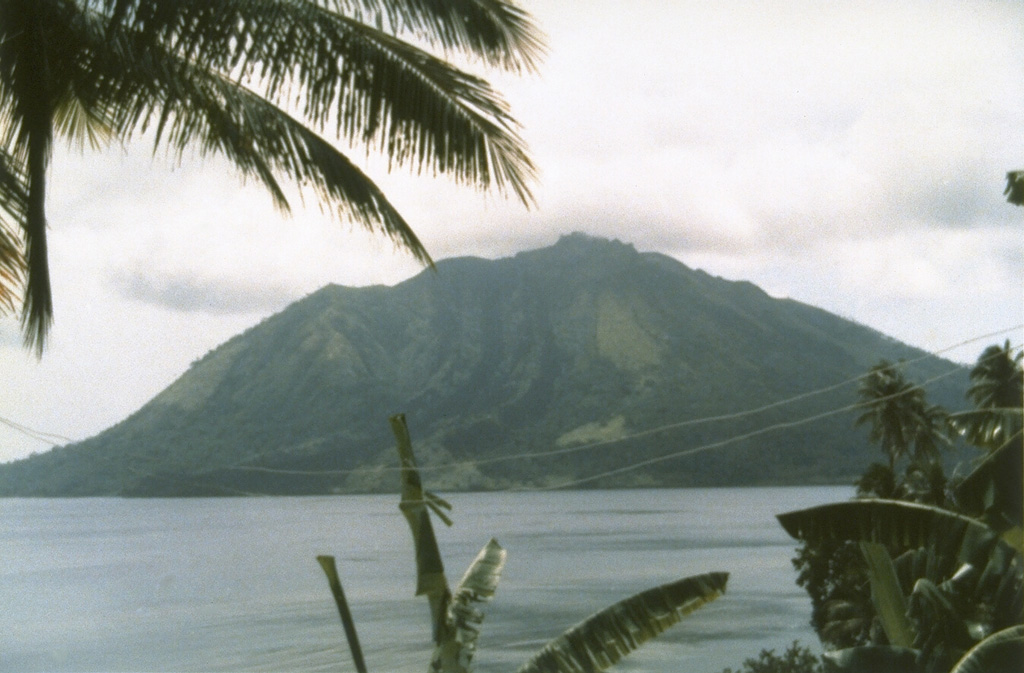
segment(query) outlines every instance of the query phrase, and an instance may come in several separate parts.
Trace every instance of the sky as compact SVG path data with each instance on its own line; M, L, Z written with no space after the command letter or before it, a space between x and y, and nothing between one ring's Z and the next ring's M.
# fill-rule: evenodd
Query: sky
M435 259L471 255L494 259L552 243L575 230L623 241L728 279L752 281L770 294L810 303L956 361L972 362L985 346L1008 339L1020 345L1024 320L1024 209L1007 204L1002 194L1007 170L1024 168L1024 5L1016 1L764 0L710 2L683 0L522 0L547 35L549 50L538 74L519 77L481 71L506 95L540 171L535 208L429 177L384 173L381 160L354 155L398 207ZM143 142L96 151L60 145L53 154L48 187L49 242L56 317L47 351L40 360L22 347L18 317L0 317L0 463L93 435L129 416L216 346L329 282L353 286L396 283L423 270L409 255L321 212L312 200L283 218L259 186L244 183L223 161L186 155L180 164ZM15 429L11 424L49 435L48 442Z

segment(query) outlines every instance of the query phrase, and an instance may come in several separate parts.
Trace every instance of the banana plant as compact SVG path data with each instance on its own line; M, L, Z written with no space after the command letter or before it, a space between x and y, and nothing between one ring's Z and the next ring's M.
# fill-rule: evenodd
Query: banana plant
M866 562L876 614L886 637L868 646L833 653L832 659L845 671L890 670L932 672L945 671L994 632L1020 625L1024 608L1022 551L1007 543L997 530L976 519L939 508L901 501L860 500L826 505L778 515L781 525L794 538L812 544L839 541L859 543ZM912 653L913 668L907 667L908 653Z
M1024 662L1024 626L1018 625L998 632L984 639L967 652L953 668L951 673L990 673L998 671L1021 671L1021 662Z
M470 673L477 640L484 617L483 606L493 598L507 554L494 538L485 545L452 592L449 587L431 518L431 511L448 526L452 525L449 503L423 488L404 415L398 414L389 419L396 441L400 461L401 497L399 508L409 524L413 539L416 565L416 595L428 598L434 647L427 673ZM598 612L553 640L519 669L518 673L571 673L603 671L695 610L721 596L725 590L729 574L714 572L685 578L646 590ZM319 556L338 608L358 672L367 673L358 640L332 556Z

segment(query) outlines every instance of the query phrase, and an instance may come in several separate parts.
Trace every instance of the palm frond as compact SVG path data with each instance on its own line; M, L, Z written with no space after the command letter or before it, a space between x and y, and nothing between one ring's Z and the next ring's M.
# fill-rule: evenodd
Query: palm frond
M281 173L298 186L312 189L322 207L331 209L337 216L387 236L427 265L431 263L428 253L409 225L372 181L342 153L310 129L260 96L225 78L194 67L167 54L150 52L138 59L141 63L132 80L123 79L117 91L110 94L123 103L114 120L122 133L145 129L151 120L156 124L157 140L179 154L194 146L201 152L221 154L235 165L244 176L255 178L267 188L278 207L287 212L290 203L275 173Z
M330 126L349 143L360 142L384 153L393 164L452 177L456 182L513 193L528 206L532 201L530 186L537 174L505 101L483 80L374 26L329 9L316 2L282 2L278 0L218 1L216 12L204 1L166 2L141 5L126 30L136 38L139 52L162 51L240 82L283 109L300 108L304 119L323 132Z
M25 344L41 355L46 334L52 321L53 311L47 253L45 199L47 171L52 141L54 77L56 73L50 62L48 45L53 36L46 27L55 19L54 12L58 10L49 3L19 3L0 3L0 22L5 28L4 38L0 45L0 69L4 82L4 94L10 97L9 111L11 126L9 138L15 145L7 150L25 157L27 200L24 216L21 222L26 267L25 292L23 301L22 324Z
M222 155L267 189L280 209L289 209L283 180L314 191L324 209L388 237L428 265L431 260L419 240L373 182L322 135L330 129L347 143L383 153L393 165L452 178L455 182L512 194L529 206L536 171L505 101L487 82L399 38L413 34L420 44L479 58L483 63L519 72L535 69L544 41L529 16L509 0L100 0L71 2L12 0L0 2L0 143L11 168L24 171L25 209L17 214L0 202L8 218L0 245L0 309L14 304L12 263L26 270L21 314L27 343L41 351L52 314L46 246L45 185L52 135L58 133L80 143L99 146L113 139L127 141L155 126L165 146L180 154L187 146ZM12 238L11 222L20 230Z
M21 242L20 229L27 210L28 191L24 169L18 165L16 160L0 146L0 313L14 312L19 303L23 287L26 263Z
M506 0L363 0L363 11L369 23L375 24L377 17L384 17L386 23L399 33L408 31L424 42L449 52L457 52L481 58L487 66L502 68L513 72L536 71L546 49L544 38L527 13L513 3ZM335 0L331 0L327 4L340 12L345 3Z
M542 33L526 12L509 0L314 0L286 2L279 0L149 0L104 0L104 12L109 15L112 27L130 25L144 30L152 39L173 42L185 54L219 63L230 61L253 45L240 37L245 36L258 37L251 32L254 26L268 26L262 19L278 20L289 11L323 11L346 16L397 35L411 35L432 47L482 60L486 65L516 72L535 71L546 49Z
M1004 195L1009 203L1015 205L1024 206L1024 171L1009 171L1006 176L1007 183L1004 191Z
M641 645L657 636L686 616L724 593L728 577L728 573L716 572L686 578L644 591L595 614L550 642L531 660L519 669L517 673L577 673L581 671L594 672L605 670Z

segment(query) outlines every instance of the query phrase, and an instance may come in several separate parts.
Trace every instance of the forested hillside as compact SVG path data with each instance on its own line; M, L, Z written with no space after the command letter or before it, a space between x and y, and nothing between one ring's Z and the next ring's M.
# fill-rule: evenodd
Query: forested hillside
M853 429L854 411L832 414L806 424L800 421L856 402L854 383L754 413L698 423L692 421L752 410L855 378L881 359L914 361L907 376L919 382L956 370L928 387L930 398L952 409L962 408L967 370L899 343L875 331L796 301L772 298L751 283L727 281L618 242L572 234L550 247L498 260L455 258L394 287L325 287L216 348L132 416L94 438L0 467L0 495L318 493L391 490L397 487L387 416L405 411L421 463L438 489L484 489L571 483L588 487L675 486L850 482L876 457L861 431ZM718 447L661 461L661 457L721 443Z

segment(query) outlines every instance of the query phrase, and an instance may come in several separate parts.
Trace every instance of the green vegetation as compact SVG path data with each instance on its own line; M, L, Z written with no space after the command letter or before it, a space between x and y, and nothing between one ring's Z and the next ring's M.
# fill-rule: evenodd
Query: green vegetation
M431 511L449 526L452 522L445 512L452 508L449 504L423 488L404 415L396 415L390 419L401 463L401 511L409 523L414 544L417 578L416 595L425 595L428 600L435 649L428 670L434 673L470 673L476 642L484 617L482 606L494 596L507 553L494 539L490 540L472 563L453 593L449 588L431 519ZM686 578L650 589L615 604L581 622L550 642L534 657L520 668L518 673L575 673L579 671L603 671L692 612L722 595L728 578L727 573L716 572ZM318 560L325 571L339 611L357 670L362 673L367 670L332 556L319 556Z
M812 623L829 653L821 657L795 642L781 656L767 649L732 673L967 673L975 671L1018 671L1024 662L1024 563L1021 465L1024 447L1017 408L1009 405L1013 395L1024 395L1024 374L1020 359L1008 345L987 349L971 372L972 385L966 395L986 414L964 413L956 421L943 409L929 405L919 386L909 383L896 366L884 361L871 369L861 385L858 423L868 423L889 464L873 464L868 473L887 472L895 498L879 498L861 488L857 499L777 515L781 526L803 545L794 563L801 572L797 582L809 590L814 608ZM416 594L428 597L435 649L429 669L437 673L469 673L483 616L482 605L494 596L507 552L493 539L484 547L453 593L449 588L432 524L431 512L450 526L449 503L423 488L403 415L390 419L401 462L401 509L412 531L417 571ZM708 573L650 589L597 613L550 642L518 673L569 673L604 670L694 610L723 594L727 573ZM955 430L968 437L1003 437L1003 445L981 444L984 455L969 475L941 492L940 503L925 503L920 491L908 487L909 477L896 478L899 462L931 465L947 487L937 450ZM332 558L318 557L327 574L360 673L366 669ZM1007 466L1016 466L1009 478L1005 476Z
M888 465L874 464L860 481L857 500L778 515L782 527L802 544L794 563L800 572L798 583L809 591L813 607L812 622L837 671L889 670L922 673L977 670L1018 671L1024 663L1024 563L1022 544L1022 459L1024 448L1020 424L1024 378L1020 355L1008 344L985 349L971 373L972 384L967 394L977 409L955 415L929 405L919 387L907 383L893 365L884 361L870 371L861 389L862 422L872 423L872 435L888 458ZM947 484L936 450L954 431L974 443L984 454L968 477ZM930 475L927 489L911 483L922 471ZM898 478L896 467L901 459L909 464L905 475Z
M774 650L762 650L757 658L751 658L746 660L741 668L734 671L730 668L724 669L722 673L827 673L835 669L828 667L828 660L821 656L813 654L809 648L802 646L798 642L794 642L780 655L775 654Z
M133 415L95 437L0 468L0 495L127 495L148 496L386 492L395 489L389 434L375 418L403 409L418 432L417 458L437 489L472 490L561 484L850 406L854 381L880 358L909 361L906 377L927 381L929 399L951 410L962 409L969 370L905 346L874 331L799 302L771 298L753 285L712 277L660 254L644 253L618 242L572 234L553 246L498 260L452 259L395 287L324 288L219 346ZM851 409L801 425L777 428L711 451L681 457L585 483L598 488L850 483L875 459L867 427L849 431L859 411ZM614 439L591 449L510 461L509 456L582 447ZM687 422L768 407L728 420L691 424ZM777 406L780 401L828 387L832 390ZM950 465L958 458L956 451L943 455Z
M54 135L97 148L148 134L179 159L187 148L224 157L244 176L264 185L282 212L290 207L280 179L313 191L328 212L387 236L426 263L430 258L410 227L373 182L320 134L331 132L346 143L385 153L390 163L453 178L457 182L511 192L528 204L535 170L504 101L486 82L404 40L513 72L533 69L543 47L538 31L524 11L505 0L454 0L442 3L407 0L251 0L0 0L0 310L21 307L26 344L41 352L53 312L46 243L45 189Z

